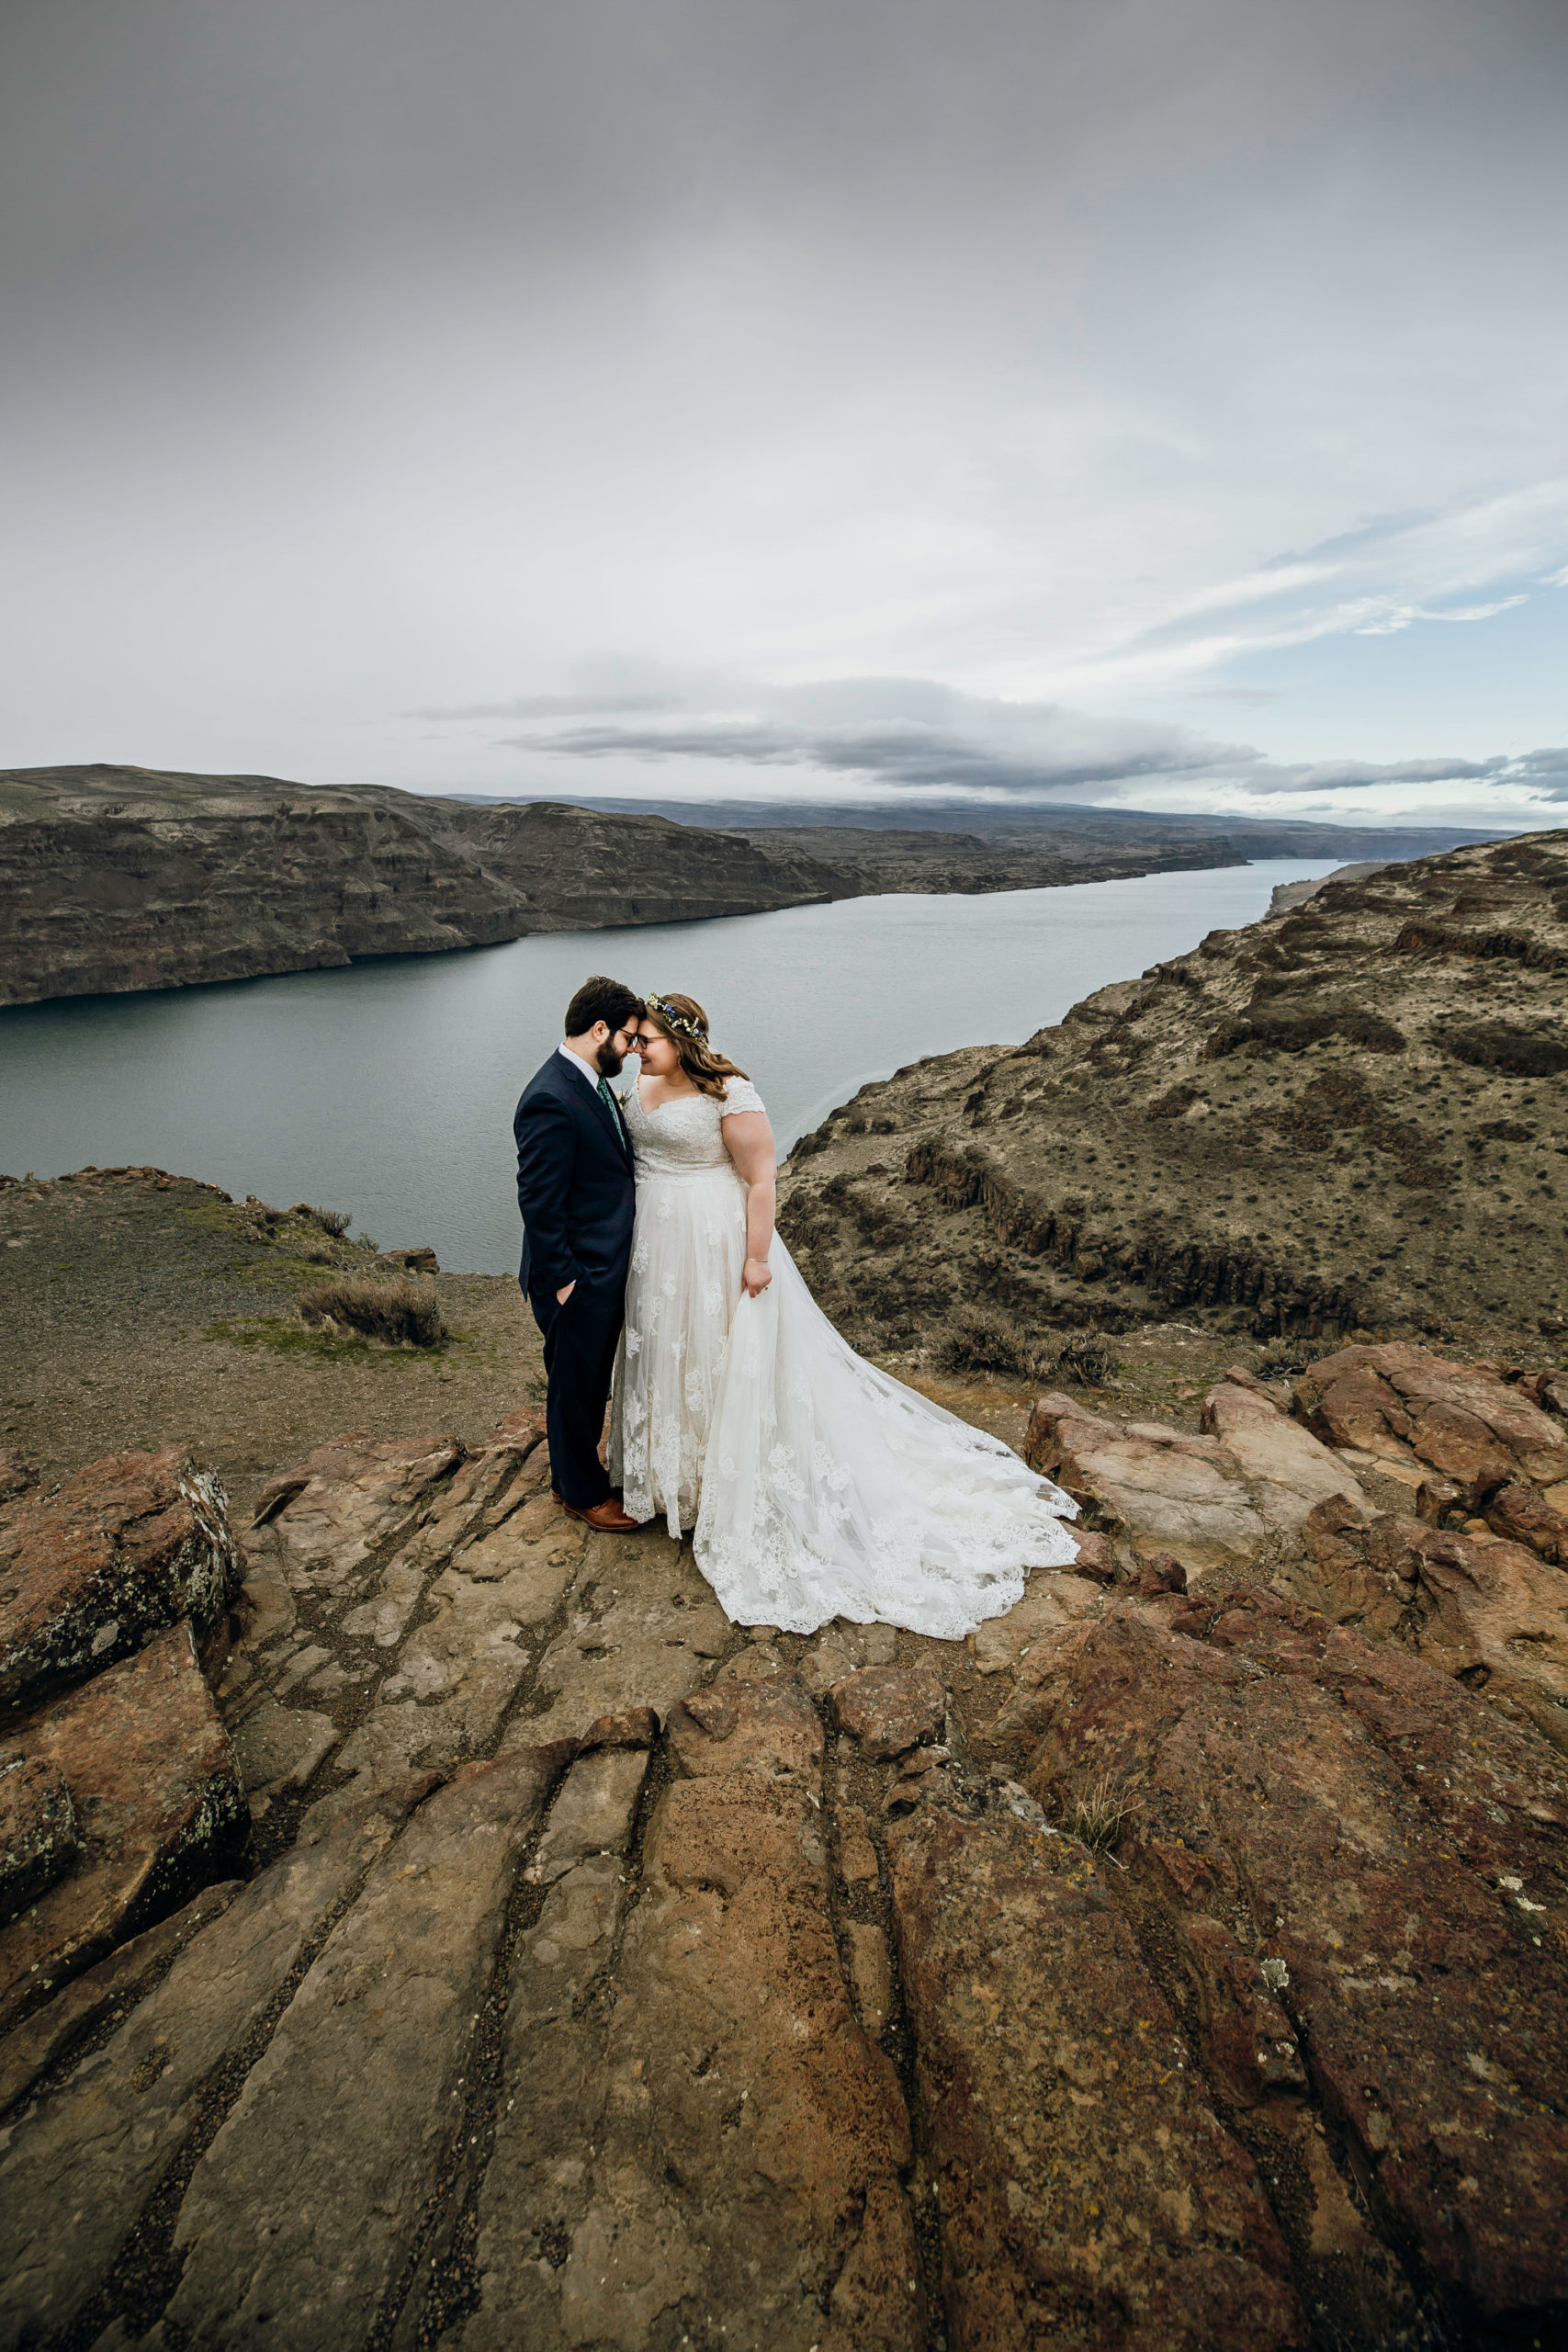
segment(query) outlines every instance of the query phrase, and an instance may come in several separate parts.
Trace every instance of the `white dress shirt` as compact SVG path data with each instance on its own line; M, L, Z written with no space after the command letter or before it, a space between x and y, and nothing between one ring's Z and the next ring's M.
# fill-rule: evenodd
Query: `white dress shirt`
M603 1075L601 1071L564 1042L557 1049L570 1065L575 1068L596 1093Z

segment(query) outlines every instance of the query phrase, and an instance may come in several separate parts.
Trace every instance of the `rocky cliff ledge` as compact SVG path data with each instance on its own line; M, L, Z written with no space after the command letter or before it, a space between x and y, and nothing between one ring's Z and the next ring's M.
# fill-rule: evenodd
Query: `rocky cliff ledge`
M1196 951L1097 992L1019 1048L975 1048L919 1063L863 1091L795 1148L782 1190L781 1225L826 1309L873 1349L915 1348L940 1337L955 1314L990 1301L1022 1337L1088 1325L1116 1331L1174 1314L1258 1335L1314 1339L1397 1329L1478 1342L1563 1330L1568 1315L1568 836L1546 834L1458 851L1327 885L1306 903L1243 931L1212 933Z
M1290 1386L1237 1368L1211 1385L1199 1429L1120 1421L1064 1393L1038 1400L1025 1446L1083 1505L1077 1568L1036 1573L1021 1603L964 1645L836 1623L810 1640L729 1625L684 1551L659 1533L614 1540L560 1517L536 1420L516 1413L479 1444L348 1432L273 1478L237 1544L210 1479L178 1451L110 1458L42 1496L13 1459L0 1523L0 2346L405 2346L1006 2352L1066 2342L1093 2352L1394 2352L1561 2343L1568 2311L1568 1387L1402 1346L1342 1350Z
M107 766L0 772L0 1004L176 986L333 966L376 955L432 953L564 929L596 929L754 912L853 894L856 885L784 842L764 850L734 834L543 803L489 808L372 786L317 790L266 777L209 777Z

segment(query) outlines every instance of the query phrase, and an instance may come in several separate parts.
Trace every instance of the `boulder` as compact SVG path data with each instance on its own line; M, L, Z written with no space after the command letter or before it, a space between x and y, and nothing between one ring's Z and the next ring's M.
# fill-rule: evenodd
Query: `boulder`
M0 1934L0 2030L119 1942L180 1902L203 1877L218 1876L239 1845L246 1820L243 1795L231 1745L200 1668L188 1623L157 1634L142 1650L12 1726L6 1737L29 1762L54 1768L69 1791L82 1838L74 1865Z
M1081 1573L1035 1571L1023 1596L1005 1616L984 1622L968 1640L978 1671L986 1676L1013 1669L1042 1637L1097 1611L1104 1598L1104 1584Z
M1215 1570L1250 1564L1269 1541L1295 1537L1314 1508L1333 1497L1360 1513L1371 1507L1351 1464L1284 1412L1277 1388L1235 1367L1209 1391L1201 1432L1193 1435L1159 1423L1118 1423L1060 1392L1042 1396L1033 1408L1023 1450L1031 1465L1055 1477L1135 1557L1168 1550L1196 1582ZM1108 1582L1114 1572L1114 1552L1104 1532L1080 1534L1080 1572Z
M1263 1518L1275 1532L1290 1532L1300 1527L1313 1508L1333 1495L1359 1507L1366 1503L1363 1489L1350 1468L1301 1423L1291 1419L1275 1396L1250 1376L1238 1380L1234 1371L1208 1391L1201 1419L1203 1430L1219 1438L1236 1462Z
M9 1922L69 1867L80 1849L80 1834L69 1789L57 1766L46 1758L0 1753L0 1927Z
M1526 1483L1516 1480L1492 1493L1484 1513L1488 1528L1497 1536L1529 1546L1545 1560L1568 1567L1568 1516Z
M1554 1745L1568 1752L1568 1577L1523 1545L1490 1535L1437 1529L1417 1519L1385 1512L1366 1522L1349 1521L1331 1507L1312 1516L1304 1530L1328 1615L1381 1640L1400 1642L1448 1674L1461 1678L1506 1713L1529 1721Z
M1355 1448L1401 1464L1427 1463L1455 1484L1465 1509L1477 1509L1495 1491L1520 1476L1542 1487L1568 1479L1568 1431L1490 1364L1451 1363L1411 1343L1349 1346L1313 1365L1296 1384L1296 1410L1311 1430L1331 1446Z
M150 1634L186 1617L208 1626L237 1594L240 1572L221 1487L177 1448L156 1453L128 1453L88 1464L51 1496L32 1495L12 1504L0 1521L0 1707L28 1704L49 1689L93 1674L141 1647Z

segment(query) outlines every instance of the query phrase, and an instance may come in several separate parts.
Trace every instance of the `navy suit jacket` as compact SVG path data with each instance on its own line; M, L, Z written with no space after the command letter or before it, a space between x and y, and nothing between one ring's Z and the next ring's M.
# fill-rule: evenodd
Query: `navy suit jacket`
M547 1296L576 1281L625 1288L636 1205L632 1148L619 1108L613 1112L556 1050L526 1085L514 1113L518 1200L525 1228L519 1283L530 1295Z

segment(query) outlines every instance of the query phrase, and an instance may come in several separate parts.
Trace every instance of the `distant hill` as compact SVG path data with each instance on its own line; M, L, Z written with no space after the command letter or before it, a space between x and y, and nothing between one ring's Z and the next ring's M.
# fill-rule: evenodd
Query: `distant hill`
M682 827L656 816L607 815L545 803L493 809L372 786L319 789L265 776L204 776L108 765L0 772L0 1004L163 988L333 966L377 955L436 953L546 932L600 929L748 913L850 895L851 879L795 847L760 848L731 833Z
M885 810L784 808L719 804L698 824L692 810L419 795L376 786L314 787L264 775L216 776L103 764L0 771L0 1005L171 987L334 966L379 955L439 953L545 932L606 929L743 914L879 892L1003 891L1293 856L1411 855L1430 837L1333 827L1086 809L983 812L922 807L887 823Z
M999 844L1052 852L1070 860L1194 847L1223 852L1212 864L1283 857L1323 858L1339 863L1399 860L1499 838L1494 830L1403 825L1353 826L1314 820L1167 812L1064 803L1014 807L941 796L900 802L682 801L662 798L607 797L579 803L606 813L660 814L684 825L737 830L759 839L782 831L942 833L981 841L994 853ZM491 806L502 796L464 796Z

